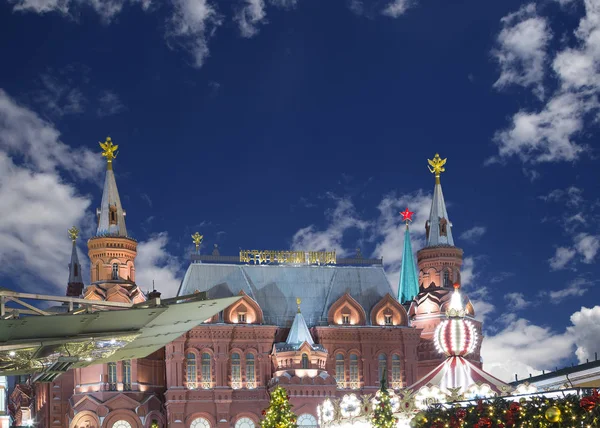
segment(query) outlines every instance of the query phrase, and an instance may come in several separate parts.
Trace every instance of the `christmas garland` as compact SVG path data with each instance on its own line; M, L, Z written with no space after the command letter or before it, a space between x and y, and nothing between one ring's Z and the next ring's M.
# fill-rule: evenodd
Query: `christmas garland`
M498 398L491 400L479 400L477 404L466 407L457 406L449 408L438 406L430 408L426 411L418 413L411 422L411 426L417 428L583 428L600 427L600 396L595 388L591 395L580 397L576 395L569 395L559 398L533 397L529 399L522 398L518 401L510 401L503 398Z

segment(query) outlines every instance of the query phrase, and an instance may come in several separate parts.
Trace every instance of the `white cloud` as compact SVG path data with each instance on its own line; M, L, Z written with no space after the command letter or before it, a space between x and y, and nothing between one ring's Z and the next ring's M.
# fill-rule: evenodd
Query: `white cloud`
M571 186L565 189L555 189L546 195L538 197L546 202L556 202L554 203L564 202L568 207L576 208L580 206L584 203L584 199L582 195L583 190L575 186Z
M515 373L521 378L531 375L541 374L541 370L555 367L563 360L572 354L573 346L573 338L567 333L557 334L548 328L535 325L525 319L513 319L498 333L494 335L489 335L484 339L481 351L484 364L484 369L493 375L505 381L513 381Z
M136 284L141 287L144 291L152 290L153 280L157 291L162 292L162 297L172 297L176 295L180 285L182 276L182 266L176 258L168 252L166 248L168 241L168 234L164 232L153 236L151 236L148 240L139 242L138 247L138 254L136 258Z
M573 247L559 247L557 248L553 257L549 259L549 263L552 270L564 269L575 257L577 255L581 255L581 262L588 264L593 263L600 248L600 236L596 235L592 235L585 233L578 233L573 239Z
M576 346L576 354L580 363L584 363L587 358L594 359L594 352L600 352L600 346L598 339L600 336L600 306L596 306L592 308L582 307L580 311L574 313L570 318L573 325L567 328L567 332L572 336Z
M475 318L479 321L483 323L488 319L488 315L495 311L495 306L488 301L481 299L474 298L470 298L470 300L473 305L475 312Z
M506 293L504 297L507 302L508 307L509 306L508 310L518 310L523 309L529 306L532 303L526 300L523 293L515 292L510 293Z
M73 225L81 227L85 220L84 215L91 202L88 198L81 196L72 185L65 183L54 171L34 172L27 168L16 165L4 152L0 151L0 214L0 225L0 274L13 280L26 290L31 292L64 294L68 277L68 265L71 252L71 245L67 235L67 229ZM85 264L85 259L80 256L80 261ZM0 136L3 128L0 124Z
M499 156L504 157L518 156L521 161L534 163L576 160L584 150L583 146L574 141L573 137L583 129L585 114L590 110L597 107L597 101L590 99L582 99L573 93L563 93L552 97L540 112L530 112L522 110L515 114L509 127L496 133L494 139L499 147Z
M518 11L505 16L501 21L503 27L497 39L498 46L492 53L500 64L501 73L494 86L501 89L511 84L515 84L527 87L533 87L536 94L541 97L543 96L543 81L545 72L546 52L547 44L551 38L551 34L545 19L537 15L535 3L522 6Z
M41 172L56 172L59 168L72 173L81 178L87 179L97 177L102 169L102 163L98 156L85 149L75 149L66 145L59 140L60 134L51 123L45 121L32 111L18 104L0 88L0 149L5 151L8 155L22 157L25 162Z
M552 270L557 270L562 269L575 257L576 253L574 249L563 247L558 247L555 252L555 255L549 259L549 263Z
M323 230L317 230L313 224L300 229L293 235L291 247L298 250L330 251L335 250L337 255L342 257L350 253L343 246L343 242L344 234L351 229L364 230L369 226L369 223L360 219L357 214L354 206L352 202L349 198L339 198L332 195L328 195L335 201L336 205L333 210L326 211L326 214L329 219L329 224L327 228Z
M80 89L69 84L61 82L59 79L47 73L40 75L40 82L43 88L36 96L36 102L41 104L45 110L51 115L60 117L66 115L83 113L87 100Z
M483 235L485 234L486 230L486 228L482 226L476 226L472 228L467 230L460 235L460 239L466 241L474 243L480 240Z
M113 91L107 90L103 91L98 100L99 106L97 110L97 115L101 117L117 114L125 110L125 106L121 101L119 96Z
M106 21L110 21L114 17L121 12L124 5L128 3L136 4L140 4L145 11L150 7L152 0L9 0L14 6L14 11L31 12L41 14L55 12L72 17L74 12L81 6L90 7Z
M575 248L579 254L583 257L583 263L589 264L593 262L600 247L600 237L587 234L583 233L579 233L575 238L574 243Z
M245 0L245 4L243 7L239 8L235 15L234 20L238 22L241 35L248 38L253 37L258 31L257 24L264 23L266 14L264 0Z
M587 292L588 288L591 284L590 282L582 278L577 278L569 283L569 284L566 288L558 290L550 291L547 293L552 303L557 304L564 300L566 297L573 296L581 296Z
M222 19L215 7L206 0L172 0L174 10L168 22L167 41L180 47L192 55L194 62L194 66L201 67L209 54L208 41L214 34L216 30L222 23Z
M477 274L475 271L475 261L474 257L465 257L461 269L461 286L470 286L477 276Z
M588 148L582 143L577 141L588 120L596 120L600 107L597 98L600 91L600 74L598 68L600 61L600 11L597 0L585 0L585 16L581 19L579 27L575 33L576 37L575 47L567 46L555 54L552 63L554 75L558 81L558 87L545 104L537 111L528 111L523 109L513 115L511 122L507 128L496 133L495 140L499 147L499 157L508 157L515 156L525 163L569 161L576 161Z
M414 6L415 2L414 0L394 0L386 6L382 12L383 14L393 18L396 18L404 14L409 8Z

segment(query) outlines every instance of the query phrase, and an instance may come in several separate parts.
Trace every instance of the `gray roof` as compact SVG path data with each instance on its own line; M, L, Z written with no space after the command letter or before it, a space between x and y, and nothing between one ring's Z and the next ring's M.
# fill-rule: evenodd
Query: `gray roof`
M448 216L441 185L440 183L435 183L434 191L429 219L430 232L426 243L426 247L441 246L445 245L454 246L452 234L452 226ZM446 236L441 236L439 225L442 218L446 219L447 223L447 232Z
M98 211L98 219L97 236L109 235L128 237L125 223L125 212L122 207L113 170L112 167L108 167L106 173L102 197L101 205ZM116 224L110 224L109 214L110 210L109 207L116 207Z
M367 315L367 323L370 323L369 314L373 306L387 294L392 294L392 290L382 266L303 266L281 265L247 265L199 263L192 263L188 268L180 288L178 295L192 294L195 290L206 291L209 298L226 297L236 295L243 291L258 302L263 312L265 323L287 327L291 325L297 312L296 298L302 298L302 314L308 326L327 324L327 313L332 304L347 292L362 306Z
M78 259L76 241L73 241L72 246L72 251L71 260L69 264L69 274L68 283L83 283L81 266ZM77 266L77 269L74 267Z
M306 341L310 346L314 345L314 341L310 333L302 314L299 311L295 316L294 320L287 337L286 342L289 345L301 345Z

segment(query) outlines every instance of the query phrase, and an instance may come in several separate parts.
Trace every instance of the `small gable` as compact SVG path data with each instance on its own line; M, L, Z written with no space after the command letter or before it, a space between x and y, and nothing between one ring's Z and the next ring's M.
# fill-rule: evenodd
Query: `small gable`
M331 306L328 313L328 323L331 325L366 325L366 313L362 307L349 293L345 293L335 302Z
M388 293L371 309L371 325L392 326L408 326L408 316L404 307L394 298Z
M249 296L242 290L239 294L242 298L238 301L224 310L223 314L224 322L238 324L262 324L263 320L263 313L258 303Z

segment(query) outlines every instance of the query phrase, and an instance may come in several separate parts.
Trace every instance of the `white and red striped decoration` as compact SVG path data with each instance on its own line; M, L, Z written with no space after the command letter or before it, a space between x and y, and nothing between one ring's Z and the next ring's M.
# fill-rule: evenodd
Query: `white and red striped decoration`
M475 327L472 322L463 318L451 318L445 320L438 325L434 334L434 342L438 351L448 356L464 356L469 354L475 349L477 342L477 332Z

